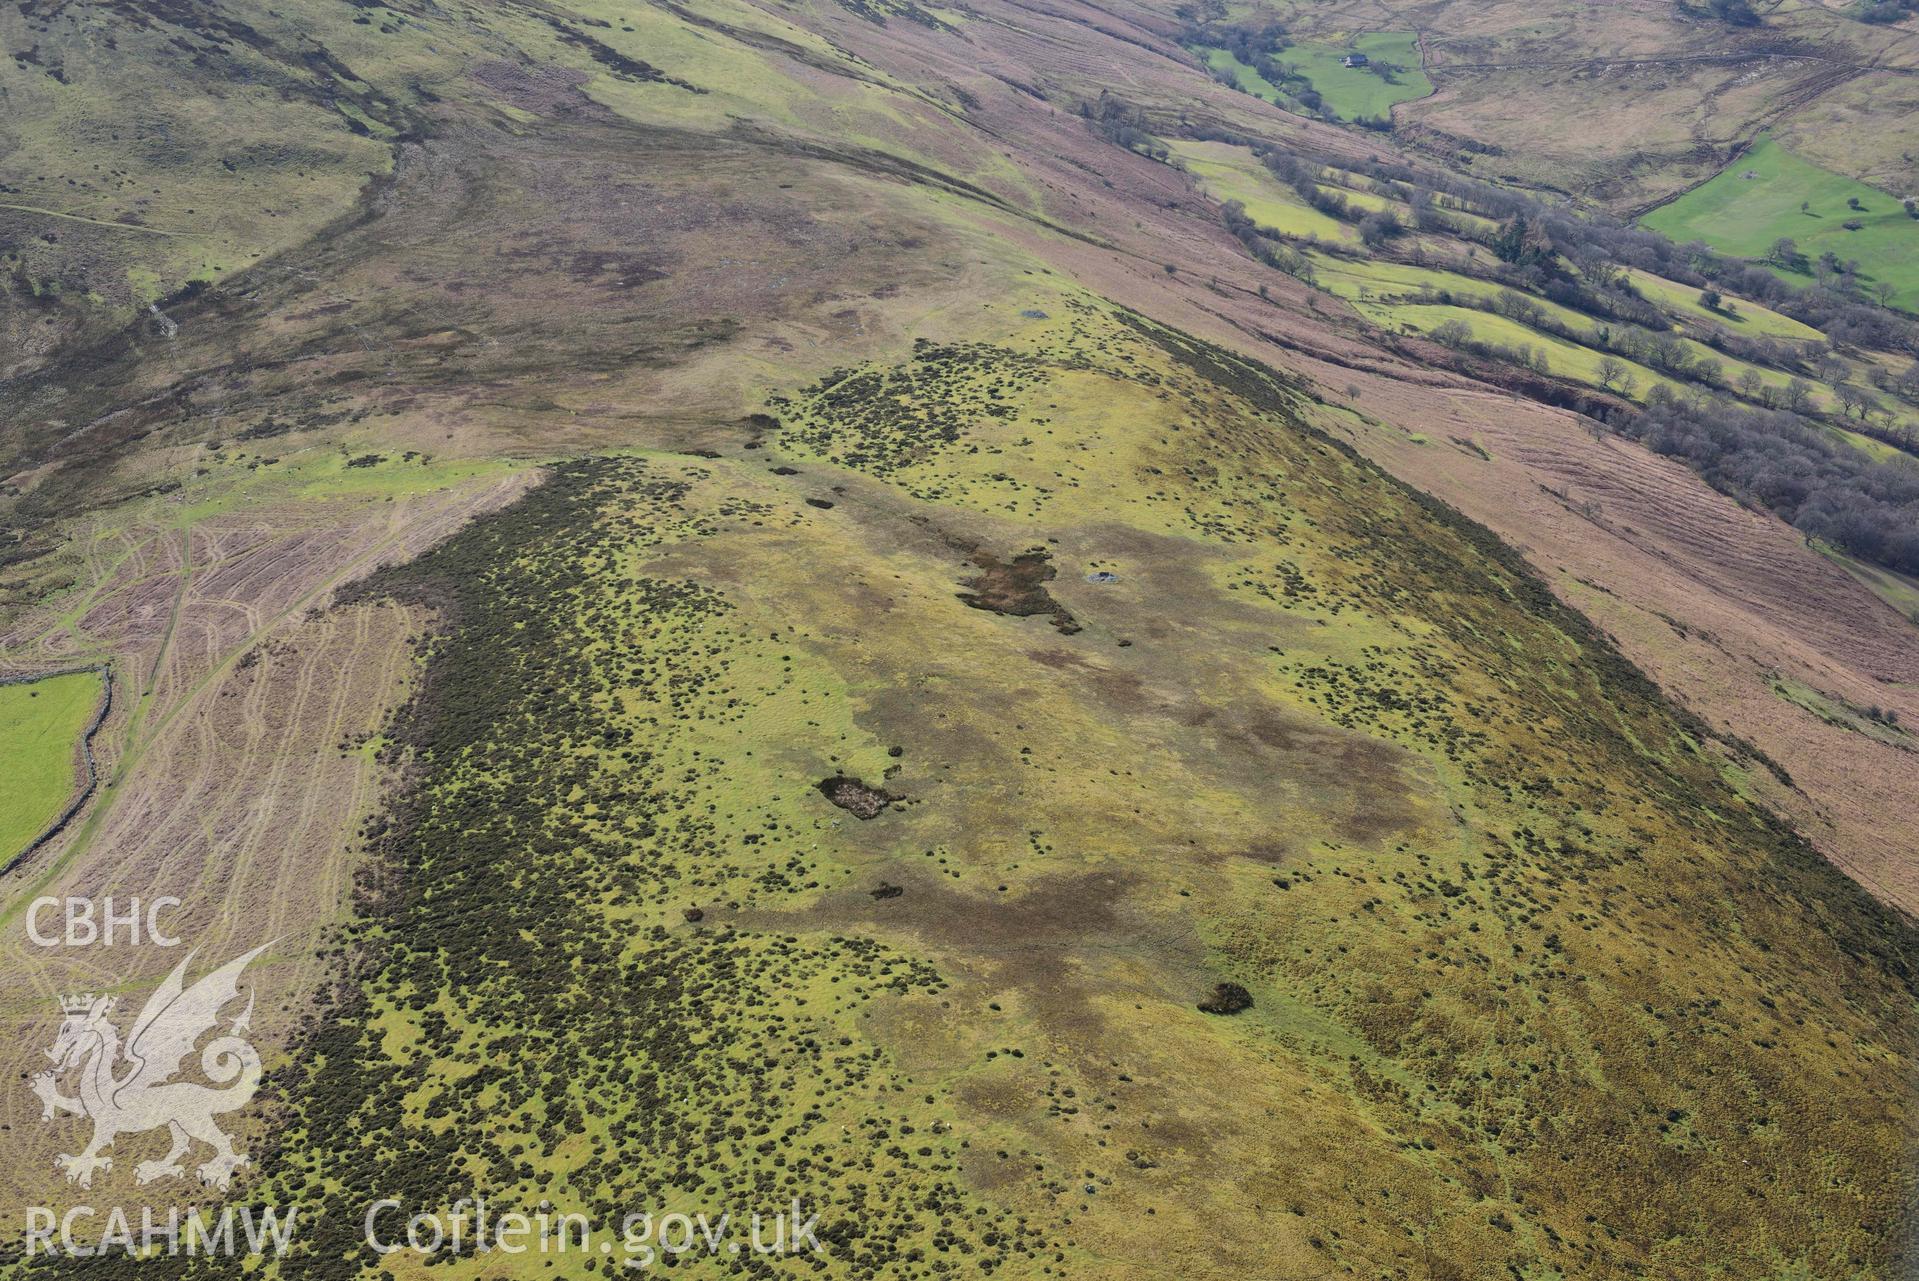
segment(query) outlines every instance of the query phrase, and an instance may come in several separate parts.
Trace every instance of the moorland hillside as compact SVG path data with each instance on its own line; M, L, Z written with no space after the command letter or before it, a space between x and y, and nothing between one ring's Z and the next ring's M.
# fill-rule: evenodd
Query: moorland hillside
M7 1080L40 1072L61 993L150 989L176 958L35 949L21 927L36 896L177 893L193 945L219 958L265 943L252 1025L269 1073L233 1197L322 1211L280 1277L608 1275L604 1259L379 1258L359 1237L365 1204L552 1203L611 1228L633 1207L818 1208L826 1276L1880 1277L1911 1266L1915 760L1919 747L1915 324L1874 264L1674 244L1609 176L1490 165L1435 144L1505 10L1448 3L1421 16L901 0L766 4L30 4L0 12L1 505L0 654L7 675L50 674L36 797L59 811L58 764L85 749L99 779L70 821L6 867L0 913ZM22 1085L1 1098L0 1219L83 1195L55 1162L75 1141ZM223 1260L12 1259L22 1274L227 1276ZM97 1204L176 1195L134 1183L151 1136L127 1136L83 1192ZM1637 49L1643 7L1582 6L1581 37ZM1781 5L1759 27L1898 29ZM696 1275L771 1275L758 1257L683 1256Z

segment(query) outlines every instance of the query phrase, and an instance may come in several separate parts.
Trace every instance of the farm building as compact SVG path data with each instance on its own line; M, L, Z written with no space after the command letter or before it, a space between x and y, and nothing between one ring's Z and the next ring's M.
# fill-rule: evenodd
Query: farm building
M1355 52L1347 55L1343 60L1343 65L1348 68L1365 67L1369 65L1369 59L1367 54Z

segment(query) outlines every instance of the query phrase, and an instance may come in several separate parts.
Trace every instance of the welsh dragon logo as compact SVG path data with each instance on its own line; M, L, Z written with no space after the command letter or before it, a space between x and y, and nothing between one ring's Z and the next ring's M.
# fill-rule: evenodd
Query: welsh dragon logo
M235 1170L248 1164L213 1118L244 1106L257 1090L261 1075L260 1058L241 1034L248 1030L254 1005L251 990L244 1011L199 1053L201 1068L213 1085L174 1079L202 1036L218 1027L221 1010L237 998L240 972L270 944L252 950L185 987L183 981L192 952L174 968L145 1004L123 1043L110 1017L116 998L88 994L60 998L64 1021L48 1055L57 1066L35 1078L32 1088L43 1104L43 1121L65 1112L92 1120L93 1137L79 1154L58 1156L54 1164L82 1188L90 1188L94 1172L111 1170L112 1159L100 1154L119 1137L167 1127L172 1146L162 1159L139 1162L134 1171L139 1185L185 1174L179 1162L196 1140L214 1151L196 1170L202 1183L225 1190ZM62 1077L78 1072L77 1096L60 1093Z

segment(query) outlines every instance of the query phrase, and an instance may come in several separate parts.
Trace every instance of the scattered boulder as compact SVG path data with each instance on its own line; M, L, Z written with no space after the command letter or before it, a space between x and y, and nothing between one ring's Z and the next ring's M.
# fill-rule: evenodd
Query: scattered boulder
M903 894L903 888L899 886L882 881L880 885L868 893L877 900L894 898Z
M1198 1003L1197 1009L1210 1014L1233 1015L1253 1007L1253 1000L1247 989L1236 983L1222 982L1217 984L1212 994Z
M824 499L813 497L809 497L804 500L809 506L821 509L830 509L835 506L834 502Z

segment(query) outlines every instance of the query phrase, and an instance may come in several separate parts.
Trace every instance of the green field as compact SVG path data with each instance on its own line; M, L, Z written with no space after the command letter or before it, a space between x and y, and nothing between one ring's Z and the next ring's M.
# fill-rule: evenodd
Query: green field
M24 684L0 686L0 861L10 858L42 832L59 813L72 794L77 780L73 748L99 703L102 679L94 672L81 672Z
M1889 605L1919 624L1919 580L1887 568L1862 561L1816 539L1811 545L1823 555L1844 569Z
M1257 225L1286 236L1311 237L1347 244L1358 244L1359 238L1356 228L1306 205L1291 188L1277 180L1244 148L1221 143L1172 142L1168 144L1206 194L1219 201L1238 201Z
M1407 32L1362 34L1346 44L1300 42L1273 56L1274 60L1305 78L1323 98L1326 109L1343 120L1389 119L1393 105L1431 95L1434 86L1423 70L1416 36ZM1363 53L1376 65L1371 68L1348 68L1342 65L1344 57L1353 52Z
M1260 75L1258 71L1242 62L1227 49L1193 45L1193 51L1204 56L1209 67L1224 80L1233 84L1242 91L1288 109L1293 109L1296 105L1292 99Z
M1551 374L1600 387L1599 366L1606 354L1494 314L1463 307L1424 304L1394 305L1359 303L1357 309L1384 327L1425 334L1452 320L1466 324L1477 341L1508 348L1529 345L1545 354ZM1645 366L1621 358L1620 362L1637 380L1634 396L1641 399L1654 383L1677 389L1679 384Z
M1528 343L1547 352L1552 372L1599 386L1598 366L1607 354L1593 345L1538 331L1523 323L1477 309L1508 290L1500 284L1447 271L1387 261L1344 259L1324 253L1312 255L1316 285L1360 305L1363 314L1389 328L1405 325L1423 334L1450 319L1468 323L1479 340L1511 348ZM1717 363L1728 386L1735 383L1750 368L1766 387L1782 391L1792 379L1782 371L1741 361L1683 335L1678 340L1693 361ZM1577 334L1591 336L1597 324L1592 317L1537 296L1526 296L1549 317ZM1882 460L1897 453L1891 447L1849 431L1833 428L1834 436ZM1671 297L1646 288L1646 296L1663 305L1673 305L1698 292L1648 275L1640 279L1664 285ZM1675 381L1631 360L1619 357L1638 379L1640 392L1657 383L1678 387ZM1429 291L1475 302L1473 307L1452 306L1416 301ZM1832 395L1821 387L1814 397L1817 404L1830 407ZM1765 315L1793 325L1788 319L1765 311Z
M1679 242L1701 240L1724 252L1756 260L1767 259L1776 240L1789 237L1809 261L1829 251L1843 261L1858 260L1866 285L1890 284L1895 305L1909 308L1919 304L1919 221L1908 216L1897 197L1808 163L1766 137L1713 179L1642 219L1644 225ZM1808 279L1804 273L1779 270L1782 277L1797 283ZM1860 223L1858 231L1845 228L1849 220ZM1855 210L1847 203L1855 198L1863 208Z
M1384 303L1428 299L1443 303L1445 294L1490 306L1501 293L1516 292L1499 283L1446 270L1384 260L1348 259L1324 253L1310 254L1316 271L1315 284L1346 299ZM1525 295L1548 316L1577 332L1592 329L1593 319L1577 311L1532 295Z
M1354 205L1373 210L1390 210L1399 216L1403 223L1411 224L1413 212L1404 201L1373 190L1371 178L1332 166L1322 170L1320 184L1323 189L1334 190L1348 198ZM1468 240L1480 240L1497 229L1497 223L1478 214L1455 207L1458 202L1442 195L1434 200L1441 220L1451 231Z
M1706 307L1699 301L1703 290L1639 270L1629 270L1628 275L1642 296L1661 308L1691 320L1704 321L1738 334L1810 342L1823 341L1823 335L1812 327L1751 301L1731 298L1716 311Z
M1402 202L1374 192L1356 187L1346 187L1329 184L1320 184L1320 190L1329 194L1335 194L1346 200L1349 205L1372 212L1391 212L1404 219L1410 214L1407 206Z
M1347 259L1324 253L1309 254L1315 270L1315 283L1338 296L1349 299L1382 301L1390 298L1418 296L1424 293L1450 292L1456 296L1490 299L1499 291L1496 284L1449 271L1383 260Z
M1458 207L1458 200L1443 194L1435 198L1435 203L1445 219L1455 231L1470 239L1482 239L1497 230L1498 224L1495 220Z

